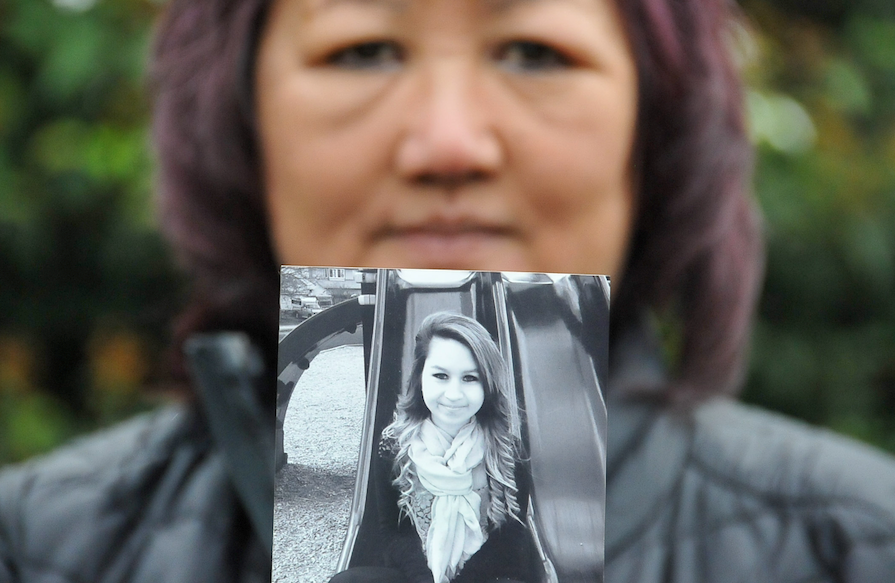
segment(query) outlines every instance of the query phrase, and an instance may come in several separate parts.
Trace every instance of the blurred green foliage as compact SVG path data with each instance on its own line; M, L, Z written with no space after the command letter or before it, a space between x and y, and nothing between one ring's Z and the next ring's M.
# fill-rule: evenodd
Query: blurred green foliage
M0 6L0 464L45 451L73 435L110 422L152 405L144 388L162 383L169 322L182 296L182 284L157 233L152 210L152 165L147 130L149 104L143 74L152 20L160 8L150 0L5 0ZM751 130L759 153L756 192L765 213L768 244L767 281L753 343L753 356L744 399L832 428L895 451L895 4L888 0L742 0L746 23L736 42L750 86L747 97Z
M753 341L752 362L744 399L817 423L895 451L895 13L891 2L772 2L756 0L743 3L752 25L745 49L750 123L759 154L755 189L765 215L768 247L767 278Z
M182 287L155 228L151 197L152 177L147 125L149 103L143 75L152 19L159 8L143 0L6 0L0 6L0 461L19 459L50 448L74 434L110 422L152 405L143 387L163 380L163 357L169 323Z

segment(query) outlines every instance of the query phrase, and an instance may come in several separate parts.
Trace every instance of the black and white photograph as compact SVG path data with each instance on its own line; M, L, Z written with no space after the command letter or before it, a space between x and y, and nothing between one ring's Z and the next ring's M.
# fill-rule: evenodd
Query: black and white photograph
M418 583L510 582L535 583L602 581L605 509L606 403L610 279L606 276L502 272L283 266L281 270L272 582L279 583Z

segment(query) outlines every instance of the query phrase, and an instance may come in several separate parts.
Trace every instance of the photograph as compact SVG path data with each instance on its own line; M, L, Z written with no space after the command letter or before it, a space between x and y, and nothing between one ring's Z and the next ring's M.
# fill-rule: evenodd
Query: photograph
M532 583L603 580L607 412L604 394L608 370L609 276L592 275L393 269L363 269L283 266L281 272L276 435L272 582L281 583L430 581L452 583L499 580Z

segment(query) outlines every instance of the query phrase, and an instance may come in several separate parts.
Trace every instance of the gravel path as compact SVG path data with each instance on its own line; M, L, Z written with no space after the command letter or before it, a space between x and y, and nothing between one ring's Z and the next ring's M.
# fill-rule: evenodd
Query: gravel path
M289 463L277 474L274 509L273 583L325 583L334 573L347 528L350 503L354 487L364 405L363 347L358 346L343 346L320 353L301 378L293 394L284 423L284 447Z

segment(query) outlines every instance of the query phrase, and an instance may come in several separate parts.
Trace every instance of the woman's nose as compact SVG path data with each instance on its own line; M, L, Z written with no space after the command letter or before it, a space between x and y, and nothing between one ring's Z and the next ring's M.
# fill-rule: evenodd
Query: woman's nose
M454 186L465 182L486 179L495 173L502 163L504 154L494 126L495 120L483 94L479 75L474 66L461 62L448 62L429 66L418 72L410 109L406 114L407 124L397 152L398 171L407 179L428 184Z

